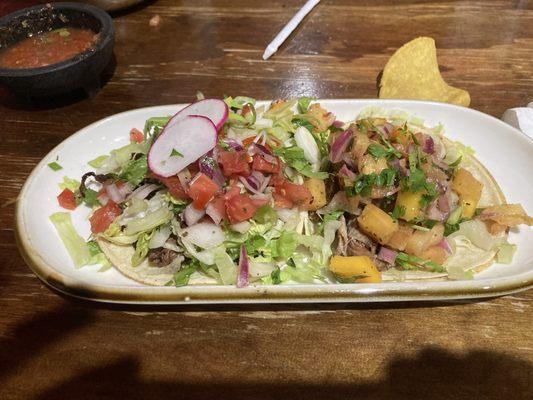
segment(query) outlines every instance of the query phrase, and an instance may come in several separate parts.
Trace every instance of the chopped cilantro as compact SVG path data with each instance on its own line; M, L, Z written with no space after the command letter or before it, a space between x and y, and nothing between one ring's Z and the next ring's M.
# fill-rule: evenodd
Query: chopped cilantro
M308 131L312 133L314 129L314 127L307 119L299 117L296 117L291 120L292 123L298 127L302 126L306 128Z
M177 271L171 281L170 281L165 285L170 286L176 286L178 287L187 285L192 274L197 271L200 266L200 262L196 259L192 259L188 264L182 264L181 269Z
M175 157L174 156L183 158L183 154L176 150L177 149L172 149L172 151L170 155L171 157Z
M390 143L388 148L385 148L381 145L375 143L371 143L368 148L368 151L376 160L383 157L388 158L397 157L398 159L401 155Z
M300 173L305 176L320 179L325 179L330 175L326 172L319 171L317 172L313 171L312 165L307 160L304 155L303 149L300 148L300 147L294 146L282 148L281 147L274 150L275 155L279 156L286 164L293 168Z
M399 205L395 205L395 206L391 214L391 215L394 220L398 220L401 217L405 215L405 206Z
M82 200L87 206L92 207L100 205L99 201L97 200L98 192L89 188L86 188L84 192L84 196Z
M276 268L271 274L272 283L276 285L282 283L281 276L281 271L279 267L276 267Z
M444 232L444 236L448 236L453 233L459 230L459 223L452 224L446 223L444 225L445 229Z
M362 195L360 196L366 197L370 194L372 187L376 186L379 187L388 187L393 186L397 175L397 170L389 168L386 168L378 174L374 173L363 175L358 176L353 185L353 186L345 188L348 196Z
M427 270L433 272L444 272L445 270L442 266L438 264L431 261L422 259L418 257L401 252L398 252L396 259L396 263L402 267L407 270Z

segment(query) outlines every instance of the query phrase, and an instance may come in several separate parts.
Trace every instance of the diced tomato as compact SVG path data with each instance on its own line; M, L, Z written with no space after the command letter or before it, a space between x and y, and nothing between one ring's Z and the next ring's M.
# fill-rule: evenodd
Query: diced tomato
M272 163L266 160L262 155L258 154L256 154L253 158L253 167L252 165L253 170L258 171L269 173L278 173L280 169L280 164L278 160L276 160L275 164Z
M206 175L200 172L191 182L189 189L188 194L193 201L193 205L196 209L200 210L205 209L208 202L212 200L215 194L219 190L219 186L214 182Z
M60 206L66 209L70 210L74 210L77 206L76 201L74 194L70 189L66 188L56 197Z
M96 210L93 214L89 219L91 226L91 231L94 233L99 233L105 231L111 224L122 212L121 208L117 204L111 200L109 200L106 205Z
M278 176L273 176L274 184L276 193L283 196L289 200L297 204L308 202L312 201L312 195L308 189L304 185L300 185L291 183L284 179Z
M230 186L226 189L226 193L224 195L224 199L227 200L228 200L233 197L240 194L240 188L234 184L234 182L230 184Z
M177 176L166 177L162 177L152 173L150 176L158 180L162 183L167 187L169 192L175 199L182 200L187 200L189 197L186 192L183 188L179 179Z
M296 203L311 202L312 200L312 196L309 190L305 186L291 183L286 181L283 186L285 193L287 198Z
M255 200L246 195L239 194L232 197L226 201L226 210L229 221L233 224L245 221L249 219L254 215L258 208L267 203L267 200Z
M293 202L282 195L277 193L273 193L272 195L273 195L275 207L280 208L291 208L294 206Z
M218 155L218 162L221 164L223 172L225 176L238 175L245 176L249 176L251 172L251 169L249 164L250 158L244 149L243 150L234 152L230 151L220 151Z
M142 143L144 139L144 136L142 132L135 128L132 128L130 132L130 141L133 142L138 143Z

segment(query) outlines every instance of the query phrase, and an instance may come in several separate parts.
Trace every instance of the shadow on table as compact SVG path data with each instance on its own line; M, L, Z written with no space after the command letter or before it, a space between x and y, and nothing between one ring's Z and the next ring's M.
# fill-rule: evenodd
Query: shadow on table
M254 399L326 399L330 400L355 398L376 399L426 399L439 400L482 399L493 400L510 399L517 400L533 398L533 364L523 359L491 351L474 351L459 356L434 347L425 347L411 357L393 358L385 369L385 379L359 383L342 383L311 381L307 383L289 383L295 377L288 372L285 383L282 379L275 383L249 382L244 375L241 382L226 382L222 380L198 383L177 380L167 381L146 379L146 365L141 374L141 360L133 355L125 356L114 362L90 369L67 381L58 384L32 398L36 400L61 399L110 399L125 398L129 400L140 399ZM6 339L0 340L0 386L11 375L23 373L26 362L38 357L44 348L61 342L65 335L74 334L93 322L92 312L77 309L72 311L67 307L60 307L55 311L44 314L22 324L6 335ZM169 365L162 362L160 368L176 369L176 376L182 368L194 368L194 365ZM54 365L51 371L60 374L61 369ZM240 360L227 360L228 366ZM362 365L356 368L366 368Z

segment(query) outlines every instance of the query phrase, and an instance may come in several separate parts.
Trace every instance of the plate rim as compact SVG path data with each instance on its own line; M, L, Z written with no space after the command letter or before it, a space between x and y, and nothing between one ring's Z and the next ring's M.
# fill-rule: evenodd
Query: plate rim
M470 299L499 296L533 288L533 270L512 277L494 278L476 281L456 281L453 287L440 287L421 288L422 282L405 282L393 289L380 288L379 284L308 285L302 284L275 286L252 286L239 290L229 286L187 286L178 288L147 286L132 287L88 284L57 272L53 267L44 261L25 236L23 205L24 196L38 172L46 163L50 156L76 138L115 118L162 108L174 108L179 109L188 104L165 104L155 106L143 107L125 111L102 118L78 130L50 150L32 170L26 179L17 198L15 214L15 237L17 246L25 262L41 281L61 293L78 298L100 302L142 304L226 304L249 303L300 303L357 302L424 301ZM422 104L474 114L483 118L487 118L532 143L533 139L527 135L493 116L465 107L431 101L387 99L316 99L322 103L373 103L386 105L405 104ZM468 284L468 288L462 287Z

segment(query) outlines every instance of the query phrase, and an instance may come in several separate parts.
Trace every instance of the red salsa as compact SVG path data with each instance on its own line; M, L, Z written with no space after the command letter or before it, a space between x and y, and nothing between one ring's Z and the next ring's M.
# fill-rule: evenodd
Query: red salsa
M12 45L4 50L0 52L0 67L7 68L15 68L19 69L41 67L57 63L69 59L91 47L95 42L98 36L91 29L72 28L70 27L58 29L32 36Z

